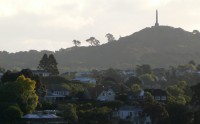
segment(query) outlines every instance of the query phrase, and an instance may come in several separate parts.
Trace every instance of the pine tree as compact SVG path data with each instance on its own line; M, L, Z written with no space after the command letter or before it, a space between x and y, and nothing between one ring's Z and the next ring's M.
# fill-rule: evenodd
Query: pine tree
M48 55L46 54L45 53L39 63L38 68L39 69L47 70L48 64Z
M51 72L52 75L58 75L59 73L57 66L58 63L57 63L55 58L53 54L50 54L48 60L48 72Z
M58 75L59 73L57 66L58 63L57 63L55 58L53 54L51 54L50 53L49 58L47 54L44 54L44 55L40 61L38 68L38 69L42 69L48 72L52 75Z

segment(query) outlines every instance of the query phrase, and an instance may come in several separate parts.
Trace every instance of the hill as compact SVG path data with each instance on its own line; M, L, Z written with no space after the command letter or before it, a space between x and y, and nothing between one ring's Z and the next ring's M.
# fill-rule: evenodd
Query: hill
M167 26L162 26L156 27L152 27L143 29L130 35L131 36L122 37L117 41L108 43L98 46L79 47L75 47L64 49L54 52L55 57L59 64L59 68L61 71L68 70L97 69L101 69L113 67L114 68L119 68L123 69L128 68L132 68L139 64L149 64L155 67L167 67L171 65L183 64L189 62L187 61L193 60L199 63L200 61L200 50L199 52L200 44L200 34L197 32L189 32L184 30L180 28L175 28ZM5 52L0 52L0 66L7 68L19 67L22 68L36 68L40 59L44 53L54 53L50 51L40 51L30 50L32 51L24 52L11 53Z

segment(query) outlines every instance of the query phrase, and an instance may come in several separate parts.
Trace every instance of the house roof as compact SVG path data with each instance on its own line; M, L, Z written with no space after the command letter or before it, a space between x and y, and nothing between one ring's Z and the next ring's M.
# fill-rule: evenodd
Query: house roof
M42 76L41 81L46 87L46 89L51 90L57 90L61 91L68 90L64 87L63 86L64 84L69 83L71 82L62 77L58 76L52 76L50 77L43 77Z
M96 83L96 79L88 77L77 77L75 78L71 81L76 81L85 82L92 83L90 82Z
M102 85L95 85L97 86L93 87L87 89L89 93L92 98L96 98L97 97L104 91L112 90L113 91L110 87L105 87Z
M142 111L142 108L141 107L131 106L121 106L119 109L119 111Z
M56 114L40 114L42 115L38 114L27 114L25 115L21 118L32 119L42 119L46 118L51 119L55 118L59 118L61 117L54 115Z
M133 96L144 96L144 90L141 90L139 94L137 94L131 91L129 92L128 93L129 97L130 95Z
M167 93L167 92L161 89L144 89L145 92L149 92L154 96L160 96L165 95L166 97Z

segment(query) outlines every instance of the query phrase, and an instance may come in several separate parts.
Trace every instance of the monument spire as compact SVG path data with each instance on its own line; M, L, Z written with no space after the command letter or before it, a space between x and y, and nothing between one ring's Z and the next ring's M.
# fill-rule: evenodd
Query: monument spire
M156 21L155 25L156 27L159 26L158 19L158 11L156 9Z

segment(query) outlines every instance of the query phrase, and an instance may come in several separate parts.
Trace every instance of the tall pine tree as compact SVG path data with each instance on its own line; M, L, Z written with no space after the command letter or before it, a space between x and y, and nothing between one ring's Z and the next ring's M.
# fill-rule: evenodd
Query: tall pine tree
M46 54L45 53L39 63L38 68L38 69L42 69L48 72L52 75L58 75L59 73L57 66L58 63L57 62L53 54L50 54L48 58L48 55Z
M39 63L38 68L38 69L42 69L47 71L48 63L48 55L45 53Z

